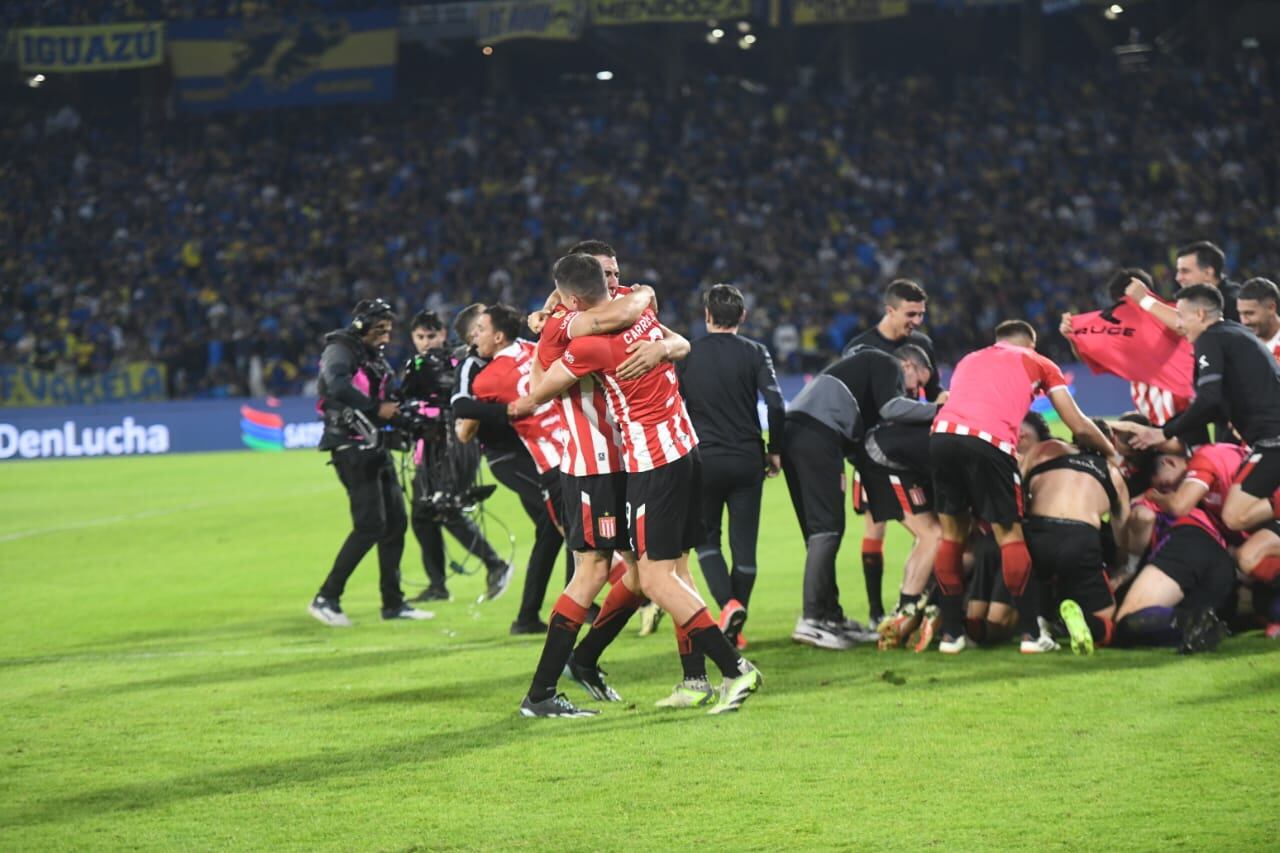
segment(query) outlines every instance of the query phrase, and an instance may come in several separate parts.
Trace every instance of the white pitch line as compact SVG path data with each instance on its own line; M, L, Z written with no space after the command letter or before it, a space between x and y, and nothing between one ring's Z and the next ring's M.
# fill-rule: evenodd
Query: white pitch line
M410 646L315 647L262 649L194 650L164 652L133 652L54 655L35 657L0 658L0 666L18 666L38 664L89 663L115 661L214 658L235 658L331 654L361 654L405 651ZM493 648L492 642L451 645L445 647L450 651L467 651Z
M243 495L222 500L197 502L134 513L117 515L28 529L0 535L0 543L8 542L48 534L142 520L221 505L237 503L244 500ZM272 495L273 498L288 498L302 496L328 490L327 487L315 486L307 489Z

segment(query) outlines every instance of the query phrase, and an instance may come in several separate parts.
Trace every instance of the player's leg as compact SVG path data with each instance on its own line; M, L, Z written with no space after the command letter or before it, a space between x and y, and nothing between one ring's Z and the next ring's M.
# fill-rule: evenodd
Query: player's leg
M883 602L884 546L887 524L883 521L876 521L868 511L864 516L864 529L860 552L862 570L869 607L869 621L874 627L885 617Z
M1266 636L1273 639L1280 638L1280 521L1272 521L1266 526L1252 533L1246 541L1238 550L1236 556L1240 569L1246 573L1254 594L1255 610L1266 624Z
M400 567L408 524L403 491L397 477L393 460L387 455L378 472L382 526L382 534L377 543L379 570L379 582L382 604L383 619L427 619L433 616L430 612L416 610L406 604L401 585Z
M350 449L333 451L332 458L334 468L348 495L352 529L344 541L324 582L308 610L317 619L330 625L341 626L350 625L350 621L341 610L340 603L347 582L361 560L376 544L383 534L385 521L383 514L378 453Z
M748 461L739 464L736 475L726 499L729 522L729 540L732 557L732 570L730 576L732 598L721 610L720 626L733 643L742 649L741 632L747 618L749 605L757 573L757 547L764 478L763 470Z
M698 563L711 595L719 607L723 608L733 596L731 581L727 564L722 551L722 521L726 502L731 487L732 459L708 454L703 456L703 476L699 497L703 522L703 531L696 548Z
M1253 530L1280 516L1276 513L1277 491L1280 487L1280 448L1254 449L1237 473L1223 506L1222 513L1223 520L1230 529L1238 531Z

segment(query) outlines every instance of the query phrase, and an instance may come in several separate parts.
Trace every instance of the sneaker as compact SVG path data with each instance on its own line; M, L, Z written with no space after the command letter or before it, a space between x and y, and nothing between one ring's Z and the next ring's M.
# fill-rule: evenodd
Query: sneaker
M508 563L487 571L487 588L485 593L479 598L477 603L496 600L505 592L511 581L514 571L514 566Z
M1055 641L1046 633L1041 633L1034 639L1028 639L1024 636L1020 644L1020 652L1023 654L1038 654L1060 650L1059 644Z
M1227 627L1210 607L1192 612L1183 623L1181 641L1178 648L1178 654L1189 654L1215 650L1229 631Z
M558 693L553 696L535 703L527 694L519 707L519 713L525 717L588 717L598 715L598 710L577 708L568 699L564 693Z
M867 627L855 620L845 619L837 622L838 629L848 637L852 643L876 642L879 636L876 630Z
M318 594L309 605L308 611L316 620L333 627L349 627L353 624L342 610L337 600L329 600Z
M878 608L874 608L869 611L869 616L867 624L868 630L874 631L878 631L879 626L887 617L883 609Z
M737 639L747 618L747 608L735 599L730 599L721 610L718 621L719 628L732 645L736 645Z
M604 681L604 672L597 667L587 667L578 665L571 655L564 668L564 675L572 680L580 686L594 699L602 701L618 702L622 700L619 694Z
M1062 602L1059 608L1059 612L1070 638L1070 645L1072 653L1078 655L1091 655L1094 651L1094 643L1092 634L1087 624L1082 610L1077 602L1067 599Z
M715 715L737 711L751 694L757 691L763 683L763 678L760 672L755 666L744 660L742 663L747 667L747 671L732 679L726 678L721 686L719 698L715 705L709 709L707 713Z
M911 636L910 640L914 653L924 653L929 649L935 637L940 633L941 621L940 609L935 605L926 605L917 629ZM954 651L946 653L958 653L968 646L962 645ZM961 639L965 639L965 635L961 634Z
M737 636L735 645L737 650L741 651L747 648L748 642L744 633L740 631Z
M901 647L912 634L920 626L922 615L920 608L913 602L900 609L895 609L893 613L885 617L877 626L878 639L877 644L879 649L884 650Z
M430 586L409 601L416 603L439 601L447 602L452 600L451 595L445 587Z
M433 612L414 608L406 602L401 602L398 606L390 608L383 608L381 614L383 620L400 620L423 621L433 619L435 615Z
M652 601L638 609L639 621L639 636L648 636L655 633L662 618L664 612L659 605Z
M962 633L953 639L948 639L944 634L939 641L939 652L950 655L956 655L965 651L970 645L967 635Z
M833 650L848 650L855 644L840 628L840 623L829 622L801 617L798 621L791 637L793 641L818 648Z
M535 619L531 621L517 619L511 625L509 631L509 635L545 635L548 629L547 623L543 622L539 619Z
M700 707L711 705L716 700L716 692L711 686L709 680L705 678L687 679L676 685L671 695L667 698L658 700L655 705L661 708L681 708Z

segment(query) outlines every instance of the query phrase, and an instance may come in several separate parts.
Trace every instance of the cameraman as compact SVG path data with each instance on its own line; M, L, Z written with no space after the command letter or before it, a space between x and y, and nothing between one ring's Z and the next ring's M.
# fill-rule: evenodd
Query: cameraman
M339 605L347 581L369 549L377 544L383 619L429 620L435 614L410 607L401 592L399 566L407 523L402 493L389 452L384 447L382 427L397 413L397 404L386 400L391 369L382 353L390 338L394 317L392 306L383 299L361 300L354 308L351 326L326 334L320 369L318 406L323 415L325 429L318 449L331 451L331 461L348 494L353 527L338 553L330 573L308 609L311 615L328 626L343 627L352 624Z
M430 585L414 601L451 600L446 584L445 551L442 527L482 563L490 574L506 572L508 567L486 539L476 523L457 506L439 504L432 497L443 491L473 486L480 458L475 449L457 443L447 416L440 408L447 405L454 381L452 357L444 348L447 333L442 320L434 311L424 310L413 317L411 330L412 341L418 356L408 363L403 385L405 395L422 401L422 414L430 416L433 407L442 432L427 439L419 438L414 449L415 463L410 522L421 547L423 566ZM441 465L457 477L431 477L432 470L440 471Z

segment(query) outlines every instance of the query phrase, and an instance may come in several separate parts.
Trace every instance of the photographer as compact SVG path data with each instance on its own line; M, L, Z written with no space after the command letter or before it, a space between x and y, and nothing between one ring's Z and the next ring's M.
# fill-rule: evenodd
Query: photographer
M462 492L473 485L479 465L479 455L474 447L458 443L452 432L448 402L455 380L453 359L444 346L447 333L442 320L434 311L423 310L413 317L411 335L417 354L406 366L401 388L405 397L420 401L420 414L434 419L427 423L427 435L416 437L414 449L415 471L412 486L411 526L421 547L423 566L430 585L414 601L451 600L446 584L444 530L448 531L464 548L481 561L489 574L505 573L509 567L497 554L475 522L461 510Z
M405 602L400 586L399 566L407 523L402 493L389 452L384 445L382 427L397 414L398 404L387 400L391 369L382 353L390 338L394 316L392 306L382 298L358 302L349 327L326 334L319 379L319 406L326 426L318 449L331 451L331 462L348 493L353 528L345 540L322 587L308 608L311 615L328 626L345 627L352 624L339 604L348 579L369 550L377 544L383 619L430 619L434 614L413 608Z

